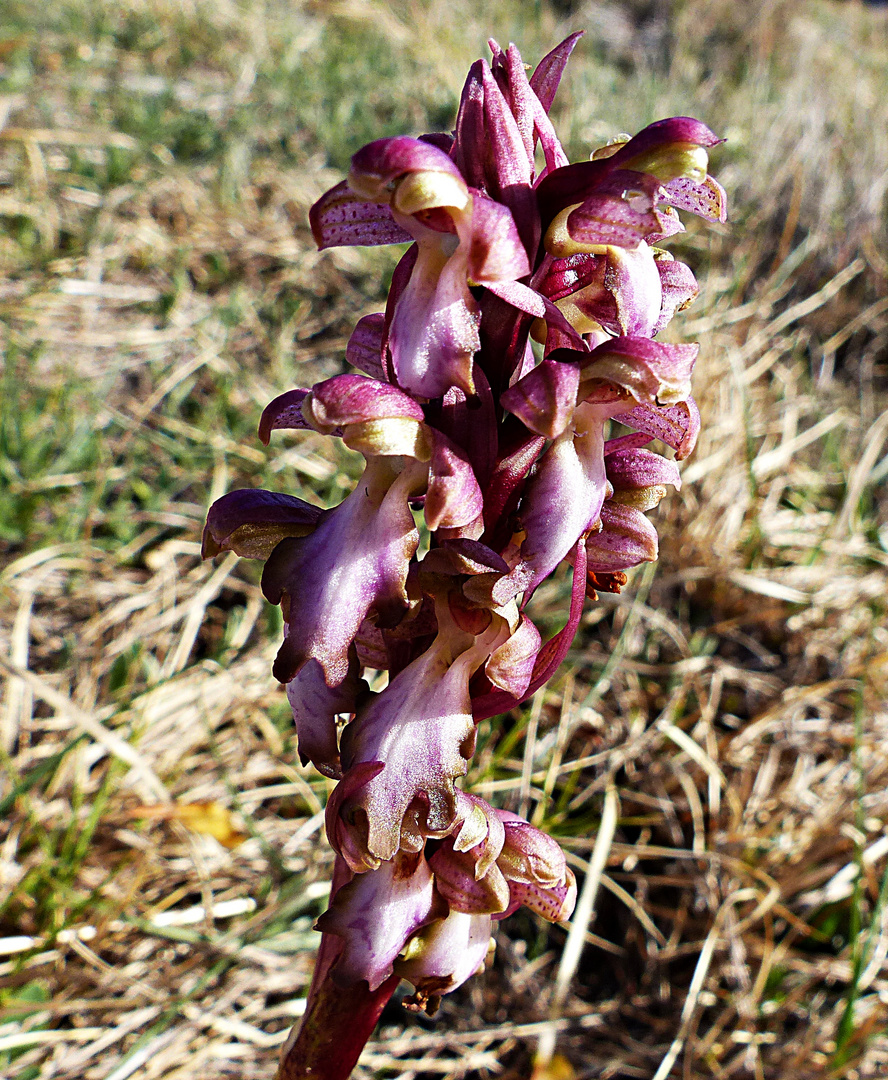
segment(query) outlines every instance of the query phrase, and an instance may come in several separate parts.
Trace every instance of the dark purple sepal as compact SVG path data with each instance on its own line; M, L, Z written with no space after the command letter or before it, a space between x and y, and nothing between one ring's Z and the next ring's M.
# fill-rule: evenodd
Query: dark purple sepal
M492 52L491 71L502 93L508 104L520 133L532 175L534 164L534 114L530 102L535 96L530 89L525 70L517 49L512 43L505 53L494 39L488 39L488 45ZM520 79L515 77L520 70Z
M512 709L525 701L550 679L562 662L569 651L581 619L585 598L587 563L584 543L580 540L572 557L574 566L569 616L564 628L543 645L538 654L534 665L533 674L527 688L519 699L501 690L492 690L472 699L472 711L476 723Z
M449 155L453 146L454 139L451 134L442 132L432 132L419 136L420 141L427 142L441 150Z
M584 31L577 31L569 36L546 55L539 63L530 78L529 83L531 88L537 96L544 109L548 113L554 100L564 70L572 52Z
M482 493L467 456L458 446L441 433L431 429L432 452L429 464L429 480L424 506L424 514L427 526L432 531L444 528L459 528L469 524L481 514L483 507Z
M481 346L479 357L483 365L483 369L495 396L509 385L517 368L521 367L526 358L529 341L529 331L535 317L517 309L507 302L485 289L480 301L482 317L480 330Z
M312 531L325 511L293 496L256 489L238 489L223 496L211 506L203 533L201 554L203 558L213 557L223 551L232 551L243 557L266 560L280 541L287 537L301 537Z
M489 198L482 192L473 190L471 232L460 242L469 245L467 264L468 274L472 282L484 285L501 281L511 281L527 276L530 270L527 254L521 242L513 216L507 207Z
M511 525L507 519L516 506L522 489L531 468L538 458L545 444L545 437L530 434L516 417L506 416L502 425L501 446L500 454L484 493L484 512L485 534L483 539L497 548L507 540Z
M457 166L469 185L481 189L486 188L484 168L487 150L484 128L484 90L482 72L486 61L479 59L472 64L462 91L455 126L455 138L450 153Z
M486 174L487 188L491 196L518 210L532 205L532 200L526 196L521 203L513 204L512 200L520 188L528 191L533 177L532 158L526 149L518 123L489 66L482 63L481 76L484 92L484 120L486 149L488 157ZM525 216L519 212L519 219Z
M504 54L494 42L489 42L494 55L492 69L515 117L532 170L535 164L534 158L536 142L539 138L543 151L546 171L566 165L568 161L547 112L531 86L520 54L513 44Z
M477 540L465 538L458 538L444 541L438 550L447 558L454 574L476 575L490 573L508 573L509 567L501 555Z
M478 481L483 486L489 477L496 457L498 432L496 404L484 371L475 363L472 375L476 393L470 396L458 388L452 386L440 401L429 403L425 408L427 420L431 427L443 434L466 453Z
M520 311L545 320L550 330L558 331L566 343L580 351L584 351L586 346L580 333L578 333L557 306L548 299L522 283L517 281L486 282L486 288L496 296Z
M510 209L527 253L535 253L539 237L539 222L532 188L533 171L518 124L487 62L479 61L471 69L464 93L465 109L462 104L457 120L456 152L457 161L468 166L472 174L471 185L485 191L494 199ZM470 165L468 158L477 158Z
M343 181L327 192L312 206L309 217L313 235L320 251L335 246L372 246L408 242L412 239L394 219L388 206L363 199L349 188L347 181Z
M577 405L577 399L580 383L580 368L577 362L562 362L547 358L501 395L501 405L514 415L531 431L548 439L554 439L561 435L570 422Z
M634 431L659 439L674 449L678 460L682 460L691 453L696 443L700 428L700 414L695 402L691 396L685 400L673 405L640 404L625 412L615 414L613 419Z

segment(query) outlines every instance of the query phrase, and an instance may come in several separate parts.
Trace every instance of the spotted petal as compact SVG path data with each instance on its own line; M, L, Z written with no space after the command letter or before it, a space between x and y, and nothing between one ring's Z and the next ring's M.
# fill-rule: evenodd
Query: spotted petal
M394 219L389 207L363 198L350 189L347 182L343 181L327 192L312 207L310 213L310 223L317 246L321 250L336 246L371 246L410 241L411 237Z

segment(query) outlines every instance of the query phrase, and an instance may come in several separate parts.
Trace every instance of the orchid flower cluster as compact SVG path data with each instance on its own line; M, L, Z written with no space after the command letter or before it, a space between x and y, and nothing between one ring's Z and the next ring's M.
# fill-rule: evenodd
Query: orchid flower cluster
M577 33L546 55L530 77L514 45L472 65L452 133L379 139L355 153L348 178L318 199L309 216L318 247L411 243L395 270L385 312L362 317L347 344L346 359L357 371L282 394L265 409L259 428L264 443L278 429L310 430L338 438L366 459L361 481L340 505L324 510L287 494L239 489L213 504L205 531L204 555L228 550L265 561L262 591L282 609L287 631L273 668L293 707L300 757L337 782L326 811L327 834L338 856L331 907L317 923L327 945L320 977L375 992L404 978L414 984L413 1007L429 1009L483 965L493 924L523 904L552 922L570 918L576 882L557 843L525 821L459 789L475 745L477 723L524 702L555 672L571 644L587 597L621 589L628 569L657 556L657 533L645 513L681 481L675 462L645 447L658 438L683 459L695 444L700 419L689 386L698 346L658 342L659 331L698 293L693 273L659 245L683 229L678 209L722 222L725 192L707 172L707 150L719 141L705 125L683 116L654 123L634 137L619 136L581 163L569 164L548 114ZM574 567L570 608L565 628L544 644L526 609L535 590L565 561ZM371 693L366 672L388 672L386 688ZM608 438L612 420L629 432Z

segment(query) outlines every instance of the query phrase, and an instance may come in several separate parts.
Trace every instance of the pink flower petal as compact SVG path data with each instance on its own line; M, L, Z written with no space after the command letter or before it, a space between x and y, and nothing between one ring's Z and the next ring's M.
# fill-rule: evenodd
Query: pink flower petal
M333 978L342 985L349 986L365 978L372 992L391 975L394 962L413 933L429 922L446 914L446 907L436 898L432 874L423 856L419 854L402 853L370 872L357 875L337 892L330 907L317 922L316 929L341 937L345 944L332 970Z
M418 534L407 503L411 493L423 478L424 468L408 469L394 477L384 458L371 459L358 486L336 509L326 512L311 536L281 541L268 560L262 579L263 591L271 603L286 602L287 635L275 661L274 674L281 682L289 682L310 657L319 661L329 685L335 686L347 676L349 647L365 617L372 611L390 617L407 606L405 586L409 562L418 545Z
M644 433L652 438L658 438L674 449L678 460L682 460L690 454L695 446L700 427L700 418L699 411L692 397L688 397L686 400L673 405L658 405L650 403L639 404L623 413L614 414L614 419L633 430Z
M608 573L627 569L646 561L655 561L658 555L658 539L655 527L643 513L632 507L608 501L601 510L602 528L600 532L592 534L585 540L589 571Z

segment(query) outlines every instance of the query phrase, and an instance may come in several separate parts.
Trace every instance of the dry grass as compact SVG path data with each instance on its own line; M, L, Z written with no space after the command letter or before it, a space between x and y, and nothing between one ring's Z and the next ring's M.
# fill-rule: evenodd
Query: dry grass
M500 929L496 962L425 1023L392 1007L356 1074L361 1077L530 1077L534 1053L557 1054L536 1078L882 1080L888 1073L888 795L888 524L888 255L884 219L888 166L887 13L852 3L597 3L527 6L377 3L62 3L34 30L29 6L5 0L0 57L5 130L0 131L0 310L3 339L0 637L0 1074L22 1080L272 1077L279 1047L305 999L330 864L320 815L329 783L298 766L284 700L269 671L279 628L258 591L256 567L231 559L202 565L197 542L207 503L230 487L254 483L337 502L354 478L354 463L318 435L280 442L269 455L252 435L262 407L276 392L341 369L344 341L358 314L379 308L391 252L313 252L305 211L366 137L448 123L463 72L491 30L535 58L561 29L591 28L567 77L561 119L573 149L672 112L695 113L731 138L715 159L734 203L730 229L692 228L679 249L698 271L704 294L674 332L703 345L697 385L706 427L679 494L660 505L661 561L589 611L569 663L529 707L482 732L472 786L558 834L596 904L565 955L565 934L518 913ZM557 627L566 583L554 582L537 597L540 623Z

